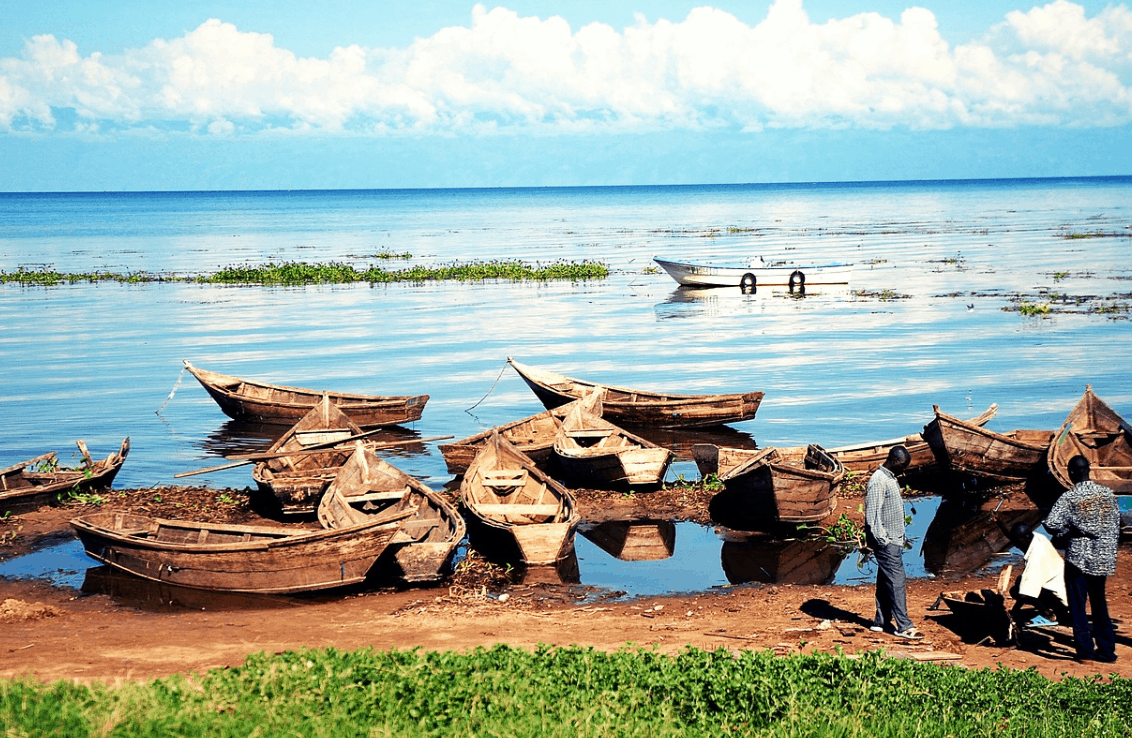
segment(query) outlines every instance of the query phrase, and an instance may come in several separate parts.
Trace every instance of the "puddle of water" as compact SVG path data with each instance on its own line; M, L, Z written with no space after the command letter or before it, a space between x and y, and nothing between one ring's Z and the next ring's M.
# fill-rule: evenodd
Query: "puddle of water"
M76 589L80 588L89 568L97 564L87 556L81 542L76 539L70 539L49 546L29 554L0 563L0 578L45 580L56 586Z
M737 584L864 585L875 581L876 569L873 557L820 539L776 538L763 534L740 533L722 527L660 520L636 520L581 524L575 543L575 555L561 566L522 572L523 583L576 584L629 598L703 591ZM1040 523L1038 511L970 513L933 495L905 501L911 520L906 532L914 544L904 559L909 578L949 578L1023 563L1021 552L1012 547L1004 532L1015 522ZM54 585L109 595L137 606L162 609L190 608L245 609L252 607L279 607L295 599L209 593L155 584L113 571L86 556L79 540L70 539L0 564L0 578L45 580Z

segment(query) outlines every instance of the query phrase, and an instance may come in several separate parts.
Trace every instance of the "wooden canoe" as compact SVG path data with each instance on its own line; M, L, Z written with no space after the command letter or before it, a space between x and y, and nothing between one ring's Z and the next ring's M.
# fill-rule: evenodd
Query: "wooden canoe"
M1093 393L1091 386L1087 385L1085 392L1050 442L1047 459L1050 470L1059 483L1067 489L1073 486L1067 471L1068 460L1079 454L1088 459L1091 465L1090 479L1113 490L1117 494L1132 494L1132 429L1126 421Z
M935 419L924 427L923 435L941 467L993 481L1005 483L1027 479L1034 471L1045 468L1046 456L1054 430L1016 430L1000 433L944 413L934 405Z
M564 477L578 484L600 489L626 487L654 487L660 485L675 456L672 452L616 426L603 418L602 390L596 389L576 403L563 420L553 443L555 460Z
M334 530L216 524L155 518L120 512L99 512L70 521L89 556L112 567L154 581L199 589L237 592L290 593L325 589L363 582L367 574L413 510L403 509L370 518L361 525Z
M354 447L349 443L308 451L308 447L326 444L337 439L345 440L363 433L362 429L333 403L325 394L318 404L310 408L306 414L268 449L267 453L278 457L255 463L252 476L261 494L274 500L284 515L308 515L313 513L338 470L350 458Z
M619 425L672 428L713 426L753 419L765 393L760 391L734 394L694 395L655 392L598 384L525 365L509 357L508 362L533 391L545 408L551 409L579 399L594 388L603 387L606 392L603 402L603 417Z
M539 465L546 463L552 457L554 441L563 419L573 404L568 404L488 429L482 432L449 444L439 445L449 473L457 476L463 474L481 447L491 439L493 433L497 433Z
M847 472L840 462L818 445L784 448L769 447L757 450L729 448L703 444L692 449L701 475L716 474L728 493L746 498L756 505L771 501L778 522L815 522L823 519L836 509L835 491Z
M903 445L909 451L911 462L904 475L926 472L936 466L937 462L932 449L921 433L917 433L882 441L876 441L833 448L827 451L842 463L848 471L856 473L872 473L883 464L890 449L896 445ZM997 404L992 404L984 413L965 422L975 426L983 426L997 414Z
M130 449L130 439L126 437L118 450L108 455L105 459L94 462L83 440L76 441L82 457L82 465L73 468L58 466L56 452L51 452L0 470L0 514L23 514L41 506L54 503L60 495L73 491L79 493L93 493L109 488L124 463Z
M380 458L374 449L358 441L349 459L338 471L327 492L327 503L319 505L319 519L325 528L338 529L362 524L372 516L406 507L415 508L414 514L405 521L378 562L375 569L407 583L422 583L438 581L450 573L457 547L467 534L465 522L455 506L418 479L407 474Z
M520 452L498 434L493 434L492 439L482 447L462 478L460 486L461 501L466 511L471 544L486 556L515 560L524 565L552 564L569 556L573 552L575 530L580 521L573 494L539 469L530 458Z
M184 366L196 378L225 414L234 419L288 425L297 422L326 394L361 427L368 428L412 422L420 419L429 395L401 396L384 396L328 392L248 380L195 367L187 360L183 360Z

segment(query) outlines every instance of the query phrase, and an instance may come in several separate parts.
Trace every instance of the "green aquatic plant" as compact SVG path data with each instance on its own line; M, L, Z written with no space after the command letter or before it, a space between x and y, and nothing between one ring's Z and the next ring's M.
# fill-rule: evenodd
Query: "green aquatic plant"
M107 273L66 274L50 270L29 270L22 267L15 272L0 271L0 283L14 283L29 286L53 286L65 283L110 281L123 283L178 282L213 284L278 286L295 286L317 284L381 283L439 281L443 280L474 281L497 279L516 281L537 281L602 279L609 276L609 268L604 263L584 261L579 262L561 261L532 265L518 261L473 262L437 267L418 266L392 271L376 266L359 269L351 265L337 262L323 263L288 262L246 266L230 266L209 274L193 276L158 275L142 272L121 274ZM379 258L410 258L406 254Z
M1034 304L1024 300L1019 304L1018 311L1024 315L1045 315L1051 313L1051 307L1049 303Z

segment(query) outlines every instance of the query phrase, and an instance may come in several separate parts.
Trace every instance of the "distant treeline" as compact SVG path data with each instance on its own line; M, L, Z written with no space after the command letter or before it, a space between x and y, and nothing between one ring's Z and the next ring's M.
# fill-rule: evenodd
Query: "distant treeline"
M532 265L519 261L490 261L484 262L457 263L436 267L419 266L390 271L374 265L361 270L352 265L334 262L322 264L301 262L270 263L256 266L230 266L214 273L189 276L143 272L116 273L112 272L65 273L52 270L31 270L20 268L13 272L0 271L0 282L39 286L48 286L70 283L92 283L105 282L138 283L163 282L246 285L285 286L317 284L416 282L449 280L476 281L495 279L522 281L600 279L609 276L609 268L602 263L585 261L577 262L560 261Z

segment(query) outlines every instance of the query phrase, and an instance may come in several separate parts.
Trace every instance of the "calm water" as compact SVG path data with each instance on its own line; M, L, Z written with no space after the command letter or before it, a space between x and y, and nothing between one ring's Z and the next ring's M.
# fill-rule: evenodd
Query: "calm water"
M0 269L35 268L196 273L236 264L286 260L368 262L379 252L412 253L412 259L382 262L393 268L489 259L602 260L615 270L607 280L572 284L453 283L275 288L159 284L0 288L0 468L52 449L69 462L77 437L102 456L130 435L133 450L115 486L141 487L179 482L241 488L251 483L249 467L177 481L172 475L220 463L219 455L267 444L266 433L229 421L181 366L182 358L218 371L287 384L385 394L430 394L423 418L411 427L420 437L463 436L542 409L505 361L507 357L606 383L691 392L765 390L757 418L733 427L763 445L813 443L833 446L912 433L930 419L933 404L958 415L1000 405L993 429L1057 427L1088 383L1119 412L1132 416L1129 314L1025 316L1004 310L1018 293L1036 299L1042 292L1128 299L1132 274L1132 178L886 184L404 191L0 195ZM854 261L852 289L814 291L799 300L783 292L685 291L649 267L653 254L692 261L743 262L755 255L812 263ZM416 453L389 451L392 463L438 487L451 480L435 443ZM583 583L595 577L597 556L581 546L579 566ZM671 474L698 475L685 460ZM1071 232L1118 235L1066 240Z

